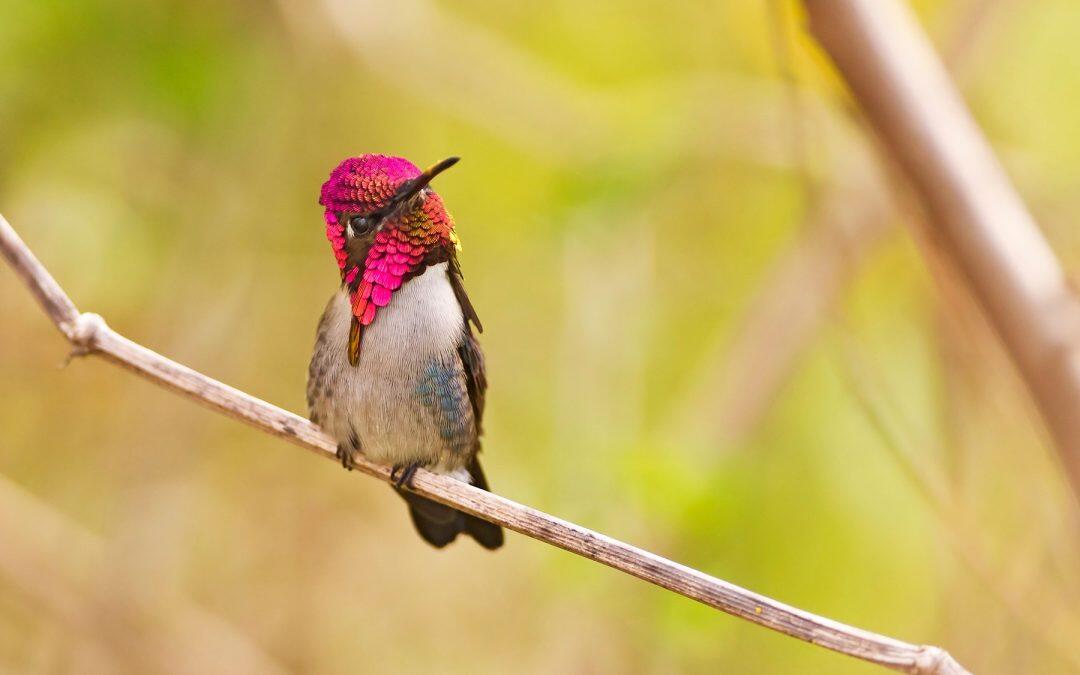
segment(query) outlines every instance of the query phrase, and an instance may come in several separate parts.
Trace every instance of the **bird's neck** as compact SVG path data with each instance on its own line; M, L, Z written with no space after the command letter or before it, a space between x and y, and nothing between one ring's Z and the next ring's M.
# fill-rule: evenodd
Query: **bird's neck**
M464 330L463 314L447 275L447 262L429 266L423 273L408 280L396 291L388 305L380 310L374 322L363 331L362 359L372 350L400 353L405 350L423 354L448 353L458 349Z

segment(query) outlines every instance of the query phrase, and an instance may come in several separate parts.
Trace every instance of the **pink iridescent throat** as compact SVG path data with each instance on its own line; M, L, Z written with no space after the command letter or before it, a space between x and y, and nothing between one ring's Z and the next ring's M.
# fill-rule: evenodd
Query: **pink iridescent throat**
M349 216L369 214L385 207L401 186L421 174L419 168L404 158L370 154L346 159L333 170L321 190L320 202L325 208L326 235L332 246L344 283L349 287L353 313L362 325L369 325L374 321L378 308L386 306L406 278L418 270L429 252L441 245L452 249L456 244L452 220L439 196L431 191L419 207L394 217L377 233L362 265L350 264L346 243L344 222Z

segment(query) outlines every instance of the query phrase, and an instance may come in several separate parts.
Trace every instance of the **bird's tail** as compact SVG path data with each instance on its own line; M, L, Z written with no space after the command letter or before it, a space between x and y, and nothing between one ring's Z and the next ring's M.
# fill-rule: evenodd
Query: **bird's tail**
M416 529L422 538L436 548L442 548L457 538L458 534L464 532L470 536L486 549L493 550L500 548L504 541L504 535L501 527L431 500L401 489L396 489L408 504L411 518ZM467 468L474 486L488 491L488 484L478 461L475 457Z

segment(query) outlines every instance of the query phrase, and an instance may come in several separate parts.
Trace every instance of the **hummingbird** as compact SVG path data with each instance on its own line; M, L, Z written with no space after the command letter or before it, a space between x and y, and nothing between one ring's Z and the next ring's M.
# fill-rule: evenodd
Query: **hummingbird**
M501 527L407 491L418 466L489 490L478 456L487 382L483 354L473 331L482 332L481 323L465 291L457 255L461 245L443 200L430 186L432 179L459 161L453 156L423 171L405 158L367 153L341 161L322 186L319 202L323 207L326 230L342 285L331 297L320 320L307 380L308 417L337 440L337 456L345 468L352 470L355 453L391 467L394 488L407 503L413 525L425 541L440 549L464 533L489 550L504 544Z

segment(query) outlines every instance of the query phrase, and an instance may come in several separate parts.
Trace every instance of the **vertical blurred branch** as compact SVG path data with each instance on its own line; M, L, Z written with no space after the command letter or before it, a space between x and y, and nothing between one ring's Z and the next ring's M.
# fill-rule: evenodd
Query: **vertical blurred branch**
M812 117L819 130L826 122L832 129L825 146L841 160L819 190L809 159L804 124L791 125L791 168L799 171L812 206L791 245L776 257L731 342L719 341L698 370L700 374L682 396L662 434L677 437L699 426L706 441L737 442L757 428L841 297L869 259L888 240L899 217L910 218L923 230L922 215L908 208L910 199L895 197L898 168L892 163L881 164L865 143L851 133L866 127L854 108L846 105L840 115L824 109L826 102L814 100L817 106L808 106L810 91L790 91L787 107L790 120ZM959 9L943 45L949 71L969 72L975 44L985 42L989 24L999 23L1005 0L973 0ZM789 32L785 27L791 20L779 2L770 2L770 29L785 83L789 91L800 87L793 68Z
M781 0L769 0L767 4L769 15L769 32L780 75L786 87L788 102L788 133L794 161L803 182L804 197L809 198L813 192L814 184L810 167L810 156L806 134L807 115L803 114L802 97L797 77L788 28L790 23L787 19L785 9L786 4Z
M1010 182L911 13L895 0L805 0L812 32L833 59L868 118L923 199L944 249L950 253L1001 337L1030 390L1057 445L1075 491L1080 493L1080 305L1067 284L1064 271Z
M826 191L814 206L796 241L776 259L754 297L733 341L718 343L715 350L702 362L700 377L686 389L664 433L678 437L684 429L700 427L707 440L738 441L757 427L809 345L813 342L830 311L863 264L888 236L892 223L888 199L881 183L868 179L858 186L837 186ZM862 176L874 176L872 168Z

